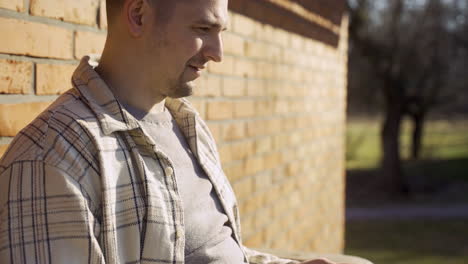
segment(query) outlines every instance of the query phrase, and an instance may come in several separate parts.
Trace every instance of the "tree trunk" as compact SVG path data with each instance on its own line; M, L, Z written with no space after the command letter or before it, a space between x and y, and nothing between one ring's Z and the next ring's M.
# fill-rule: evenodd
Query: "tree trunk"
M403 115L403 108L398 104L389 104L387 106L387 110L385 114L385 118L381 132L381 141L383 153L381 167L382 172L380 184L380 188L384 191L391 193L407 194L408 188L406 182L405 182L401 165L399 137L400 135L401 122Z
M420 155L422 143L422 139L424 126L425 116L424 114L417 114L411 116L413 121L412 141L411 150L411 159L416 160L420 158Z

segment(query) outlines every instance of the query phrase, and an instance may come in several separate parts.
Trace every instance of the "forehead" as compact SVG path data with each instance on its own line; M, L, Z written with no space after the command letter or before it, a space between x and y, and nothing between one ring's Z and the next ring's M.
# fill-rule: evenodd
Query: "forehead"
M180 0L176 5L175 15L177 20L184 20L188 22L195 22L199 20L207 20L207 22L217 23L223 26L227 25L228 15L228 0Z

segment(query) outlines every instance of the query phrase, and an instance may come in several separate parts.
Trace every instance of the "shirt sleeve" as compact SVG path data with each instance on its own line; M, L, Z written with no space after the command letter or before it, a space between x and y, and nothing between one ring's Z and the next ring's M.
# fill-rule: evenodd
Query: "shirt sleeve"
M247 256L247 258L249 262L249 264L297 264L301 262L287 259L282 259L276 256L270 254L264 253L250 249L244 246L244 250Z
M17 161L4 170L0 176L0 263L104 263L104 258L98 240L101 225L92 212L90 202L85 192L79 183L62 170L39 161Z

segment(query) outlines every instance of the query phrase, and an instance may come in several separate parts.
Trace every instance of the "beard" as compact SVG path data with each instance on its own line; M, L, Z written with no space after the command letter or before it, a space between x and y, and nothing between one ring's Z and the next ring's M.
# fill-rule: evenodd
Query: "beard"
M171 98L180 98L190 96L193 94L193 89L195 85L192 81L187 82L182 80L182 76L174 82L173 83L169 89L167 96Z
M170 83L169 88L169 92L168 90L167 96L171 98L180 98L190 96L193 94L193 89L195 86L194 79L187 80L186 73L184 70L179 76L179 77L169 82ZM206 65L207 60L199 55L194 57L187 62L186 66L186 70L187 70L190 65Z

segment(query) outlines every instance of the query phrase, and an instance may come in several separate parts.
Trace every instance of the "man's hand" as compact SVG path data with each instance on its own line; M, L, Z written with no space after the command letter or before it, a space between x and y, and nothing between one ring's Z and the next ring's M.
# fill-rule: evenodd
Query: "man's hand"
M309 260L301 263L302 264L347 264L345 263L336 263L324 258L320 258L320 259Z

